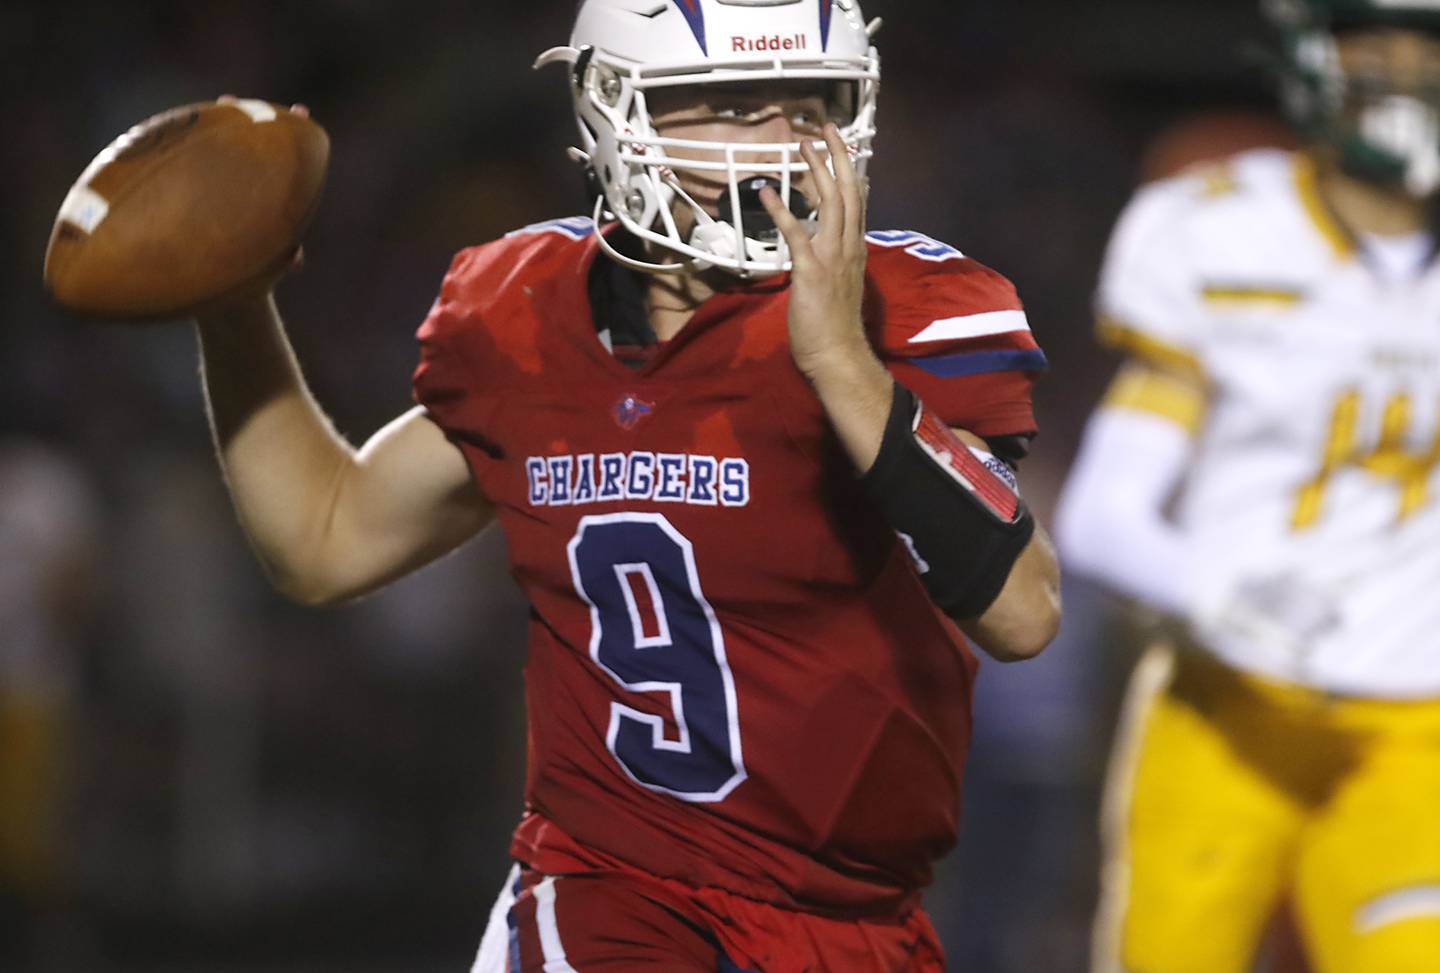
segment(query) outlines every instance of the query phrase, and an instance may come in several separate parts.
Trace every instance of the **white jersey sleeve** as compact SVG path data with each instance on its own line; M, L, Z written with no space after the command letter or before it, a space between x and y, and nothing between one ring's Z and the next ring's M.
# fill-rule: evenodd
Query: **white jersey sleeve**
M1166 506L1182 478L1191 453L1191 441L1183 427L1141 412L1103 407L1090 418L1055 513L1054 538L1066 569L1091 578L1132 599L1174 616L1187 617L1192 611L1198 574L1195 552L1184 532L1167 516Z
M1158 365L1188 369L1197 367L1205 314L1195 276L1195 257L1188 225L1196 197L1204 192L1203 179L1184 176L1143 187L1124 211L1111 238L1100 279L1097 296L1098 329L1102 342Z

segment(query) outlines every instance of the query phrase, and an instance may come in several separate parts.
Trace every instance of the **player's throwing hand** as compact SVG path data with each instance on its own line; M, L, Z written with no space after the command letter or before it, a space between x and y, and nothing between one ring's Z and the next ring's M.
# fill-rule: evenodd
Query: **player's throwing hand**
M788 324L792 355L801 371L810 376L836 356L872 354L866 340L861 314L864 289L866 254L865 227L865 195L846 145L834 123L825 125L824 134L834 174L809 139L801 139L801 153L814 178L819 198L819 229L813 239L770 187L761 190L760 199L790 248L792 263Z

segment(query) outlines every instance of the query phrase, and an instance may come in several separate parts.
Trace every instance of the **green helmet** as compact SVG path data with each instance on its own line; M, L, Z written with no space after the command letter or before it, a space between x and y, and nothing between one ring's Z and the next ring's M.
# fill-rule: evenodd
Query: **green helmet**
M1326 30L1351 26L1390 26L1406 28L1432 29L1440 26L1440 3L1435 0L1262 0L1263 9L1267 16L1281 28L1295 31Z
M1401 187L1416 196L1428 196L1440 189L1440 91L1417 93L1356 86L1342 71L1336 45L1336 32L1347 28L1386 27L1440 32L1440 0L1261 0L1263 11L1280 32L1282 48L1282 98L1287 114L1305 136L1334 145L1346 170L1371 181Z

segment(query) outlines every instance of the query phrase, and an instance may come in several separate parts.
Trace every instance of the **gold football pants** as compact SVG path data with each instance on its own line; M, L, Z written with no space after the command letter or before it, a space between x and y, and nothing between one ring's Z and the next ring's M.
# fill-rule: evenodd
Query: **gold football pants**
M1094 948L1093 973L1249 973L1268 921L1282 897L1289 897L1315 973L1440 973L1440 700L1412 702L1341 698L1243 675L1198 653L1151 649L1136 670L1112 762L1105 811L1106 862Z

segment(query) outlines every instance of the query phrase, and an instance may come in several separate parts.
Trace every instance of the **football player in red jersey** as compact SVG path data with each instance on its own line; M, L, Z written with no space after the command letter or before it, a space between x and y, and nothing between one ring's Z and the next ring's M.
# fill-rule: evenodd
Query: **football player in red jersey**
M475 971L941 970L941 951L918 900L935 860L954 844L975 666L965 635L1002 661L1033 657L1058 627L1057 569L1049 544L1018 496L1012 471L1035 431L1028 389L1044 362L1011 284L952 248L913 232L866 232L864 170L873 134L878 61L857 3L841 0L584 0L570 44L540 58L567 66L594 196L591 217L544 222L457 255L422 330L417 403L356 452L336 436L304 387L270 296L208 315L199 323L214 435L239 516L278 587L305 603L337 602L371 590L439 556L498 519L532 610L526 675L530 750L525 812L512 841L516 866L492 914Z

